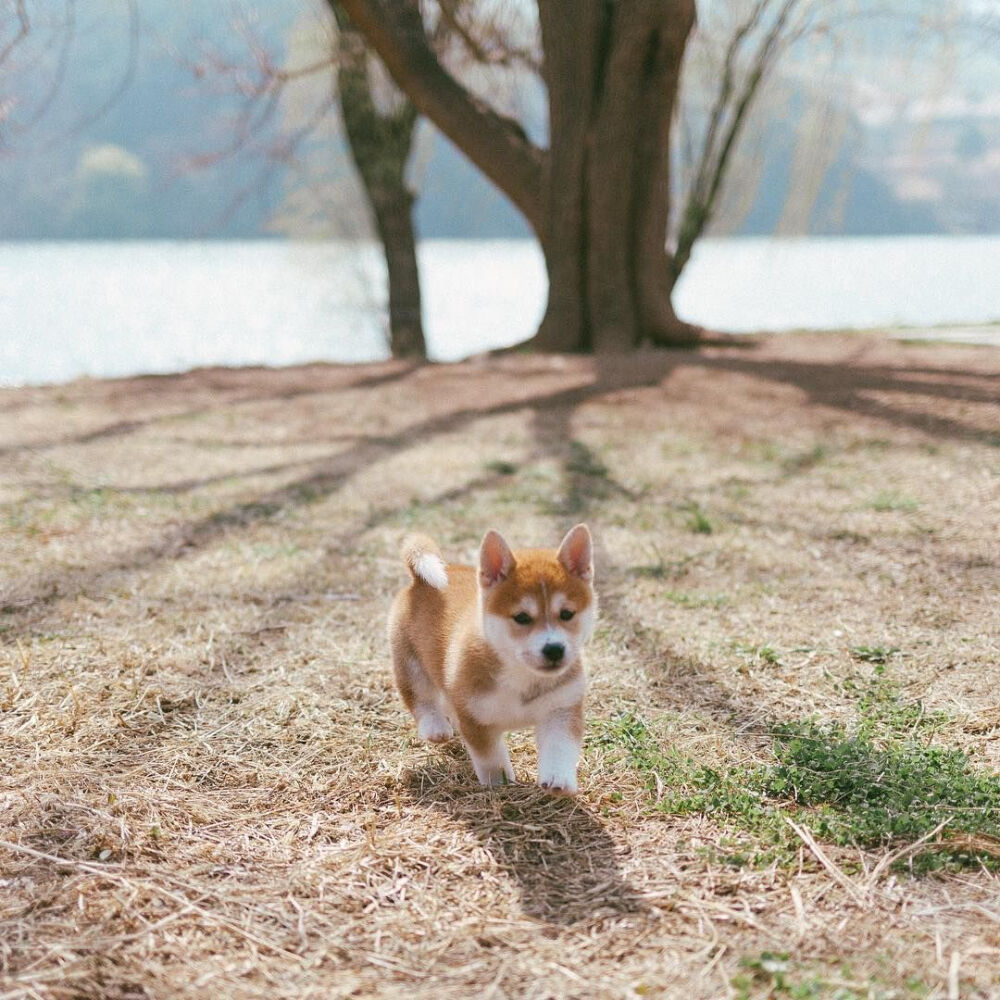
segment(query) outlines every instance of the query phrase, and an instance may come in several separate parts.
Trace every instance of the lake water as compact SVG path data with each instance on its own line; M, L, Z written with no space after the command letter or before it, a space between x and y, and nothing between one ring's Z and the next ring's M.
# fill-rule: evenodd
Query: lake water
M179 371L202 365L290 364L318 360L354 362L385 358L386 351L382 263L375 248L331 242L120 242L0 243L0 384L51 383L79 377ZM959 340L1000 343L1000 236L801 239L719 239L700 242L674 300L681 317L714 329L743 332L803 329L951 327L938 333ZM420 249L428 346L433 358L449 360L524 340L533 332L545 306L546 282L541 253L532 241L437 241L426 241Z

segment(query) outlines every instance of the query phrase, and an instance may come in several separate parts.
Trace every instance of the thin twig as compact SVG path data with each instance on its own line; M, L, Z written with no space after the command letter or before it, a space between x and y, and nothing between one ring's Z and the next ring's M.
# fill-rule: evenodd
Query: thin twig
M864 888L860 888L836 866L819 846L809 831L796 823L786 816L785 821L839 885L847 891L857 903L863 903L867 901L867 893Z

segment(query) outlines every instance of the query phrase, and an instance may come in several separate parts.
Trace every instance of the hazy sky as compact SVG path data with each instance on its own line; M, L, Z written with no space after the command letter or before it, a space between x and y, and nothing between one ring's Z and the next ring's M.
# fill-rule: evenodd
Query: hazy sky
M12 194L0 208L0 236L126 234L184 235L260 233L287 197L288 175L248 156L227 158L212 169L195 171L183 166L195 156L220 151L232 144L235 116L244 102L233 92L253 59L248 39L257 38L281 61L293 24L326 12L319 0L266 0L232 5L180 0L137 0L138 28L133 32L126 0L106 0L81 7L72 44L64 50L57 31L46 32L44 18L36 18L34 38L0 68L0 105L11 117L0 128L0 187ZM845 215L847 232L868 218L876 231L998 231L1000 222L1000 30L991 43L982 25L991 15L996 29L1000 0L896 0L906 17L885 17L886 0L808 0L821 11L858 13L838 22L838 38L805 42L781 64L778 76L787 88L820 91L833 104L850 107L856 128L840 128L836 156L863 172L854 215ZM457 156L444 148L422 167L421 225L425 232L445 233L469 224L493 235L525 233L511 213ZM778 160L796 156L795 139L780 132L788 108L778 103L761 108L745 147L769 143L762 156ZM700 0L703 53L723 45L737 0ZM778 217L778 208L758 205L747 217L750 231L767 231ZM760 197L779 203L774 168L757 164ZM711 88L719 76L710 66L700 85ZM234 30L234 11L243 11L245 31ZM232 72L211 73L212 64L233 66ZM328 80L317 80L317 93L328 93ZM210 70L201 76L191 70L199 63ZM922 23L914 15L922 6L928 16ZM127 74L135 44L134 72ZM740 229L736 212L730 227Z

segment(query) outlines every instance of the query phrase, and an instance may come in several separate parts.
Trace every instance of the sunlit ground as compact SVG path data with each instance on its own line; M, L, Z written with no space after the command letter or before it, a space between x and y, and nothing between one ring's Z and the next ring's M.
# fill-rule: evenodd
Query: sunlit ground
M217 371L0 392L0 734L0 995L113 997L504 996L991 997L997 988L1000 723L997 696L998 351L992 348L902 344L852 336L803 336L605 361L519 357L457 365ZM512 738L517 787L480 790L462 749L421 746L392 687L383 625L389 599L405 578L395 548L414 526L435 536L452 559L470 560L485 528L499 527L515 545L554 544L579 519L594 530L603 616L589 658L588 732L577 800L552 799L532 786L535 757L529 734Z

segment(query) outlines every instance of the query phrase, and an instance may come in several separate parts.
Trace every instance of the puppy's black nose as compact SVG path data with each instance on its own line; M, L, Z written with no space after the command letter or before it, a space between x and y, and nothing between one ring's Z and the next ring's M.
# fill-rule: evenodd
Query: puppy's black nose
M558 663L564 657L565 649L564 645L560 643L547 643L542 650L544 657L552 663Z

